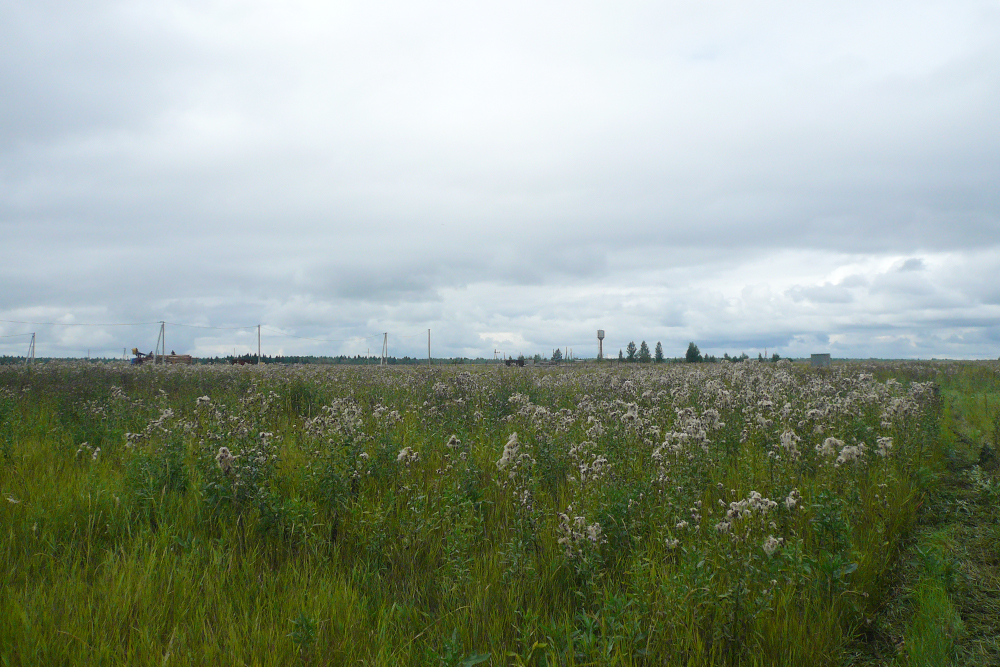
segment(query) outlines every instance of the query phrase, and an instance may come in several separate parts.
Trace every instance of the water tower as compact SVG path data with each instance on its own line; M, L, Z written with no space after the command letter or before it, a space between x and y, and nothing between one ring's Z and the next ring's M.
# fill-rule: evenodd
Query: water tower
M604 330L597 330L597 336L599 343L599 351L598 360L603 360L603 340L605 336Z

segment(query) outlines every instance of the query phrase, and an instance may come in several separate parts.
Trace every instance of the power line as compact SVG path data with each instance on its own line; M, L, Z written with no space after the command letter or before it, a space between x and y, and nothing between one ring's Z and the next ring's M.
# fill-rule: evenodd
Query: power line
M0 323L21 324L49 326L149 326L160 324L190 328L213 330L251 330L260 327L275 335L319 342L347 342L373 339L383 334L374 334L362 336L355 336L343 339L323 339L312 337L300 336L279 331L263 325L249 325L224 327L216 326L188 324L162 320L146 322L119 323L77 323L55 322L21 321L0 319ZM396 337L403 338L422 336L426 333L422 331L414 334L399 335ZM31 334L15 334L8 336L0 336L0 338L27 335Z
M226 327L180 323L162 320L146 322L123 322L85 323L49 322L6 320L0 319L0 323L48 326L107 327L129 327L161 325L161 336L162 334L162 325L168 325L196 329L230 331L261 329L278 336L327 343L336 343L366 341L374 339L385 334L375 334L351 337L343 339L324 339L290 334L262 325L255 325L233 326ZM397 335L396 338L411 338L425 335L424 331L412 334ZM33 335L29 333L0 336L0 338L9 338Z
M61 326L145 326L159 324L159 321L153 322L125 323L76 323L54 322L40 322L22 321L0 320L0 323L10 323L36 325Z
M8 323L55 326L149 326L164 323L173 326L192 328L224 330L232 330L251 329L256 328L257 325L227 327L187 324L168 321L135 322L131 323L77 323L55 322L43 322L0 320L0 323Z
M221 327L202 325L185 324L167 321L163 321L164 324L168 324L172 326L177 326L189 328L220 330L240 330L255 329L258 325L239 326L227 327ZM158 325L159 322L153 323Z
M323 339L294 335L278 331L262 325L262 329L281 336L320 342L329 342L333 343L359 341L360 340L369 340L379 336L382 334L377 334L366 336L357 336L345 339Z

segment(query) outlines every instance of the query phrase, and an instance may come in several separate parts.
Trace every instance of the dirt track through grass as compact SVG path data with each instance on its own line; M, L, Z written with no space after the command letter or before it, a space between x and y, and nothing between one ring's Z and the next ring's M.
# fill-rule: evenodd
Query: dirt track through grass
M995 375L993 383L975 391L949 395L954 416L952 430L955 435L955 454L950 463L947 477L939 493L940 512L933 516L949 540L949 557L953 565L947 576L953 579L950 598L964 625L955 642L955 663L961 665L1000 665L1000 478L996 459L999 394Z

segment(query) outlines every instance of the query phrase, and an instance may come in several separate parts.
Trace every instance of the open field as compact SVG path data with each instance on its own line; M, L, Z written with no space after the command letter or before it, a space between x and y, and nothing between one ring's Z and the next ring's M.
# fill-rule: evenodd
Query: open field
M70 363L0 368L0 664L366 664L497 665L840 664L874 646L897 646L886 659L906 664L953 654L965 628L946 629L935 616L955 594L945 573L910 564L914 535L941 545L920 507L939 494L955 454L996 437L997 364L919 363L847 364L820 370L783 362L532 369L503 368L163 367ZM995 482L988 465L972 467L962 469L987 507ZM967 647L970 655L991 656L989 643Z

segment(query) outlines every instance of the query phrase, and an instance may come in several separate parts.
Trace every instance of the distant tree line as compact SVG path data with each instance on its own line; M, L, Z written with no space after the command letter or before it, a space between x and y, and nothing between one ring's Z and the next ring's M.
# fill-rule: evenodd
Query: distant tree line
M652 363L675 362L698 363L712 363L720 361L718 357L711 355L704 355L694 342L690 342L683 358L665 359L662 344L657 342L652 356L646 342L642 340L638 348L633 341L628 344L624 350L619 350L618 359L620 363ZM750 359L744 352L737 356L731 356L726 352L720 360L738 363ZM766 360L762 354L758 354L758 361L768 361L775 362L781 359L780 354L774 353Z
M706 362L716 362L720 360L712 355L702 355L698 347L694 342L690 342L685 355L685 361L689 363ZM730 356L727 352L722 356L722 360L737 363L745 361L751 358L746 353L742 353L738 356ZM773 353L769 359L765 359L761 353L758 353L758 361L767 361L776 362L782 359L778 353Z
M703 355L695 343L690 342L684 357L665 358L662 342L657 342L652 353L646 341L641 341L638 347L633 341L628 344L624 350L619 350L618 359L620 363L703 363L717 362L721 359L713 355ZM260 362L264 364L347 365L378 365L381 357L370 355L304 356L272 355L261 355ZM246 354L236 356L193 358L195 364L231 364L235 363L258 364L258 354ZM433 358L432 364L483 364L498 363L494 359L457 357L453 358ZM426 365L428 359L408 356L400 357L389 356L386 361L390 365ZM0 359L0 365L24 364L25 357L4 355ZM731 357L727 352L721 360L738 363L750 359L746 353ZM554 362L564 361L563 351L556 348L549 359ZM767 359L758 353L758 361L777 361L782 358L775 352ZM120 362L120 358L95 358L90 361ZM540 363L546 360L539 353L532 356L533 362ZM38 357L35 362L42 363L50 359ZM526 358L521 354L518 359Z
M264 364L286 364L357 365L378 365L382 359L378 356L368 355L306 356L262 355L260 361ZM256 364L259 356L253 353L244 355L196 359L195 363L208 364L216 364L237 363ZM427 358L400 357L388 356L386 362L390 365L427 365ZM431 363L438 364L447 363L456 364L471 363L488 363L485 358L450 358L446 359L434 358Z
M661 363L667 361L664 355L662 344L658 341L652 354L646 341L642 341L637 348L633 340L626 346L625 350L619 350L618 361L624 363Z

